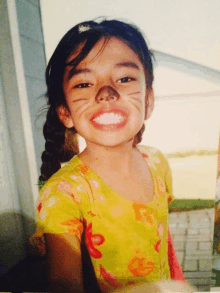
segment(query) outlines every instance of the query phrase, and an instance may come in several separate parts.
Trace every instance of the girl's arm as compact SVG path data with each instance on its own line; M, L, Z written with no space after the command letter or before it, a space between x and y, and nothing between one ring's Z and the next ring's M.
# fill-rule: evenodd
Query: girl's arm
M82 267L81 254L80 243L79 239L75 236L70 234L45 234L46 249L47 253L46 256L49 281L52 292L56 291L71 292L84 292L83 287Z

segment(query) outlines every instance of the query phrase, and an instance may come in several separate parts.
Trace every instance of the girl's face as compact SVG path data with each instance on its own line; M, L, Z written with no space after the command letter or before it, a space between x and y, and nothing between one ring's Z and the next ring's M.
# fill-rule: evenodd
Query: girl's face
M117 146L126 143L133 143L134 138L143 125L144 121L153 109L153 102L154 98L152 90L148 90L146 85L144 68L135 52L117 38L111 37L103 47L104 42L103 38L96 44L84 60L73 70L71 66L67 66L64 74L63 87L68 109L61 105L57 110L61 121L69 128L74 126L76 130L86 141L88 146L94 144L109 147ZM75 57L74 53L68 58L67 63ZM147 111L146 109L147 99L148 103Z

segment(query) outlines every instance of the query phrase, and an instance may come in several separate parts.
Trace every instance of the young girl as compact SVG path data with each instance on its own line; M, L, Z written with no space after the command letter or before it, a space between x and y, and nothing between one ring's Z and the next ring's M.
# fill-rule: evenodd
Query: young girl
M138 29L128 24L114 20L106 20L99 23L93 21L85 22L74 27L66 34L58 45L49 63L46 71L47 93L49 108L44 129L46 148L42 155L41 180L47 181L41 190L36 211L37 229L30 241L46 254L50 281L53 289L77 292L107 292L125 287L130 284L170 279L167 249L167 234L168 204L172 199L171 176L168 164L161 152L151 147L139 146L144 129L144 121L150 117L154 107L152 55ZM68 164L60 169L64 154L65 134L67 129L82 136L86 142L85 150L72 158Z

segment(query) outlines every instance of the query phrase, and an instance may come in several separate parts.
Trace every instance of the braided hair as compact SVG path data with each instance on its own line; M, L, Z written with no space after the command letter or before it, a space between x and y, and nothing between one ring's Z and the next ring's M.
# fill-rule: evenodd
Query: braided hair
M75 69L79 64L89 53L98 41L102 39L108 40L112 37L116 37L122 41L136 53L144 67L147 87L151 90L153 81L153 70L152 55L141 33L137 27L117 20L104 20L100 22L92 21L86 21L71 28L61 40L54 52L50 60L46 69L46 77L47 91L46 95L48 102L49 109L43 131L46 142L45 145L45 150L42 154L42 163L40 180L46 181L61 167L61 163L70 160L78 151L78 147L76 139L76 131L74 127L68 130L59 119L57 112L57 108L62 104L68 109L63 90L63 78L66 66L71 66ZM144 129L144 124L134 139L134 146L141 142ZM71 61L67 63L67 58L74 52L78 53ZM71 139L76 144L69 143Z

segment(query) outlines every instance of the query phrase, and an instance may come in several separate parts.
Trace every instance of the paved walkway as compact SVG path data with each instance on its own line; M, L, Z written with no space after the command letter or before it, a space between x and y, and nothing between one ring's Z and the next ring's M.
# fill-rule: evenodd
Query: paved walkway
M178 258L181 264L186 278L189 283L197 288L201 292L209 292L210 290L211 279L212 259L213 226L214 209L205 209L201 210L197 210L185 212L171 213L170 216L170 228L175 248L177 253Z

